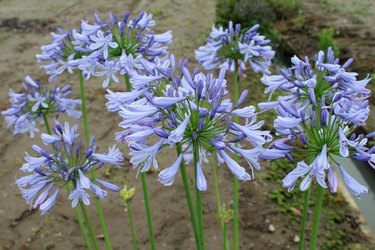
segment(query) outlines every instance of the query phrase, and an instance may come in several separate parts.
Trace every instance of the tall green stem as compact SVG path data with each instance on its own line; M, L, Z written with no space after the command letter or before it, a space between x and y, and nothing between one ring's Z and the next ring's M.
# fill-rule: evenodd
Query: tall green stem
M133 245L133 249L136 250L138 250L137 241L136 239L134 227L133 220L130 207L130 204L127 200L126 202L126 206L128 217L131 233Z
M79 226L88 249L91 250L92 248L87 232L85 226L83 222L80 214L76 206L75 208L74 206L73 210L76 218L79 224ZM46 129L48 134L51 135L52 133L52 131L49 125L48 118L47 120L46 114L43 114L42 116L44 123ZM67 193L69 194L70 192L69 187L70 186L66 185Z
M86 243L87 247L88 250L92 250L91 242L90 242L85 226L80 214L77 207L74 207L73 210L76 217L78 221L79 225L80 228L84 239ZM68 193L70 193L68 185L66 187Z
M300 239L298 248L299 250L303 250L304 249L305 235L305 230L307 221L308 209L308 205L310 197L311 191L311 186L305 191L304 196L304 202L302 219L301 223L300 232Z
M105 221L103 212L101 200L97 197L96 200L97 209L100 222L102 229L103 234L106 246L108 250L112 250L111 242L109 236Z
M221 223L223 224L222 229L223 227L223 247L225 250L229 250L229 245L227 237L227 224L225 223Z
M141 180L143 193L144 197L146 212L147 222L149 231L149 235L151 247L152 250L155 250L155 240L153 226L152 222L151 211L149 201L148 191L147 189L146 174L143 172L141 172Z
M85 91L83 74L81 70L79 72L80 87L80 91L81 105L83 120L84 124L85 140L88 147L90 140L90 134L88 122L88 117L86 105Z
M233 246L234 250L238 250L239 248L239 193L238 189L239 183L238 179L235 176L233 180L233 184L234 194L233 193L234 201L234 224L233 228L234 230L233 234L234 242ZM236 63L235 67L234 76L234 86L233 90L234 100L234 104L238 103L239 93L239 76L237 70L238 66ZM235 153L233 158L237 163L238 161L238 155L236 154ZM234 116L234 122L238 123L238 116Z
M215 192L215 196L217 204L217 208L219 212L221 208L221 203L219 189L217 175L217 171L215 155L216 154L212 154L211 157L213 172L214 184Z
M194 235L197 247L197 249L201 249L200 244L198 227L196 219L197 219L194 207L192 196L190 189L189 181L187 176L185 163L183 159L180 166L180 168L181 174L185 191L185 194L188 205L191 221L193 227ZM180 144L178 142L176 149L179 156L182 152L182 148Z
M129 75L127 74L124 75L125 79L125 83L127 92L130 92L131 90L132 85L131 84L129 79Z
M85 137L86 145L89 145L90 141L90 132L88 123L88 119L86 105L85 91L84 84L84 80L83 75L81 70L79 71L80 89L81 105L84 124ZM97 197L96 198L96 204L99 218L102 230L103 236L104 234L105 243L108 250L112 250L111 242L109 236L107 228L104 217L101 200ZM96 173L94 168L92 171L92 178L95 179L96 177Z
M214 181L215 195L217 204L217 208L219 214L221 210L221 203L219 189L217 174L217 168L216 163L215 154L213 154L211 155L211 159L213 170L213 175ZM222 222L222 218L220 218L220 223L223 235L225 246L224 244L224 249L229 249L229 243L227 237L227 228L226 224Z
M317 199L316 204L314 209L313 220L312 230L310 242L310 250L314 250L316 249L318 233L319 231L319 227L320 217L323 200L324 193L325 189L319 185L318 186L317 195Z
M195 176L195 180L196 200L196 204L197 216L199 231L199 236L201 248L203 250L207 249L206 248L205 243L204 228L203 215L202 202L201 193L199 189L197 187L197 172L196 168L199 161L199 147L197 143L193 143L194 149L194 158Z
M80 199L79 203L80 207L85 219L85 221L89 230L90 236L96 250L98 250L100 249L97 241L95 233L92 226L91 222L87 213L86 208L82 201Z

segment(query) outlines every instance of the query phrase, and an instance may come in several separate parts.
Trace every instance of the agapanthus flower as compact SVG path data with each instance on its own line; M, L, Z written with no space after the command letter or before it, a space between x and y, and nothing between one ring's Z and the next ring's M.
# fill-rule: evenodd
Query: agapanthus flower
M17 93L10 89L8 94L10 98L11 107L6 110L1 112L4 117L7 124L7 128L13 130L13 135L17 135L23 133L29 133L31 137L34 137L35 132L38 132L37 123L44 123L42 116L56 116L60 113L65 113L75 119L79 119L81 116L81 111L77 110L76 108L81 105L81 100L67 98L71 95L70 85L66 85L61 88L56 86L50 91L46 86L42 85L39 81L33 80L30 76L26 76L23 85L23 92Z
M109 101L106 106L111 110L117 110L123 121L118 125L126 130L116 133L116 139L122 143L127 142L130 148L131 162L135 168L142 172L148 171L151 167L158 168L157 158L162 149L179 146L183 146L184 150L170 167L163 169L159 175L159 181L165 185L171 185L174 181L176 175L183 160L193 158L188 155L193 153L193 149L198 151L200 158L195 167L196 171L197 188L201 191L206 191L207 183L204 175L205 169L203 159L207 158L207 154L216 154L222 158L234 176L243 181L251 180L254 176L247 173L245 168L231 158L234 152L244 157L249 164L251 171L253 167L260 169L258 161L263 145L272 139L269 132L260 130L261 122L256 122L257 114L254 107L242 107L241 103L234 105L226 96L228 92L226 90L225 69L221 70L219 77L215 78L212 74L203 74L197 69L191 74L187 68L187 61L180 61L177 70L173 57L170 60L170 68L149 68L148 75L161 75L153 80L148 80L151 76L145 75L142 80L142 75L131 76L130 80L135 84L146 81L141 90L134 90L128 94L110 93L107 97ZM233 121L233 116L243 117L244 121L240 124ZM245 149L241 147L251 147L251 149Z
M59 122L55 121L56 125L53 129L54 134L42 134L41 138L44 144L50 146L50 150L34 145L32 147L37 156L31 156L26 153L25 162L21 168L22 171L28 174L16 180L22 194L30 208L34 209L39 208L42 215L48 213L54 206L61 189L68 184L71 191L68 195L68 199L72 201L72 207L75 207L80 202L86 205L90 204L90 193L102 200L107 196L107 190L116 192L120 190L117 186L108 182L92 176L92 172L102 168L105 164L112 165L117 167L121 166L124 159L121 153L114 146L106 153L97 153L98 146L94 144L94 138L92 137L89 145L85 148L81 141L80 135L76 133L77 129L76 125L72 127L66 122L63 127Z
M56 32L51 32L52 43L41 46L42 53L37 55L36 55L38 62L47 62L47 64L44 64L40 67L50 76L49 80L51 81L56 79L58 75L62 74L66 70L71 73L76 66L72 65L70 62L81 55L74 50L72 43L73 36L72 35L72 30L64 32L61 28L58 28Z
M52 63L42 66L51 77L52 80L67 69L70 73L75 69L81 70L86 80L93 75L98 76L106 76L102 86L106 88L111 81L119 82L118 75L124 75L136 70L140 70L144 68L141 59L153 62L154 58L158 56L162 58L168 54L168 46L172 41L171 30L161 34L155 34L150 28L156 24L152 19L152 15L143 11L135 18L130 20L130 15L127 11L122 18L118 18L115 14L109 14L109 20L103 21L98 15L94 14L94 22L82 21L79 31L74 29L66 33L59 30L59 37L55 33L51 33L53 40L52 44L42 47L43 54L37 56L39 61L49 61Z
M196 58L206 70L213 70L219 67L223 67L230 70L232 72L236 70L241 73L246 69L246 63L249 63L254 72L260 72L264 74L270 74L269 68L275 53L269 45L270 41L258 33L257 32L259 25L255 25L246 31L241 31L241 25L237 23L234 27L232 22L229 22L228 29L223 29L223 27L216 28L215 26L212 27L212 31L206 45L200 47L195 53Z
M335 58L332 49L329 48L326 54L321 50L315 57L315 63L311 64L307 56L303 61L294 55L292 59L292 66L287 70L280 70L281 75L263 76L262 82L268 86L264 92L272 92L276 90L288 93L288 95L279 97L278 100L259 104L262 109L276 109L278 116L273 123L278 135L287 136L283 141L277 141L271 144L271 148L280 150L278 155L268 155L264 152L264 157L274 159L284 156L294 162L291 152L298 150L298 155L306 160L297 163L297 167L284 178L283 183L289 190L293 189L299 178L303 178L299 188L304 191L309 187L314 178L322 188L330 188L331 192L336 192L338 182L335 172L341 174L348 189L356 196L367 193L368 189L355 181L336 160L337 157L348 157L369 162L371 149L366 148L367 138L362 134L356 134L357 129L365 124L369 113L368 100L370 91L365 86L371 79L367 77L363 80L356 80L357 73L351 72L346 72L346 68L352 63L352 58L340 66L339 59ZM295 148L289 144L297 144L304 145ZM337 171L332 170L337 167Z

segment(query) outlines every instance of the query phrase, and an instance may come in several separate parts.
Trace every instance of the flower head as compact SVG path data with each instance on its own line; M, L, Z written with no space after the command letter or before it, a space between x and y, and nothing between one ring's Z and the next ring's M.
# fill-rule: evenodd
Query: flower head
M264 144L272 139L268 131L259 130L263 122L256 122L255 107L240 107L241 105L234 105L227 97L225 74L225 69L221 70L219 77L215 78L212 74L203 74L197 69L190 73L185 62L180 61L178 70L174 67L173 56L170 61L171 68L151 68L146 72L161 76L150 80L141 87L144 91L134 90L128 94L136 98L135 102L128 104L118 101L115 106L111 103L110 107L119 107L119 113L123 120L119 125L126 130L115 135L119 142L127 142L130 147L131 163L141 171L148 171L151 166L158 169L157 157L160 151L169 146L184 146L185 150L171 166L161 171L159 175L159 181L165 185L171 185L174 181L175 176L184 160L189 158L194 148L199 151L200 161L194 166L197 170L197 188L201 191L206 191L207 183L204 174L205 170L202 160L209 154L216 154L220 157L224 157L230 171L241 180L246 181L251 179L250 175L228 155L237 150L243 154L250 166L259 169L258 159ZM242 143L249 146L253 145L254 149L247 151L238 147L234 147L233 143ZM245 124L235 123L233 116L245 117ZM130 78L134 85L138 83L143 75L137 75ZM158 137L157 142L150 145L151 137ZM117 96L123 95L118 92ZM147 75L144 79L148 79ZM112 96L109 100L113 100Z
M123 157L121 153L114 147L110 148L108 153L101 154L97 152L97 145L94 144L94 139L92 138L89 146L85 150L79 136L76 132L77 126L72 127L66 122L64 127L56 121L56 125L53 129L54 135L42 134L42 139L45 145L51 145L51 152L34 144L33 148L38 156L33 157L28 154L25 158L26 162L20 170L29 174L16 180L16 183L19 187L23 196L28 204L33 208L39 208L42 214L49 212L55 203L61 187L67 185L74 187L68 197L72 202L73 207L77 206L78 202L82 202L86 205L89 205L90 201L89 191L99 198L104 199L108 192L105 189L117 192L121 190L115 185L107 182L100 179L91 177L91 172L101 168L106 164L118 166L122 165Z
M276 89L287 93L286 96L279 97L277 101L260 104L265 109L274 108L279 115L274 122L274 126L278 135L287 136L284 141L290 144L300 141L303 147L296 147L299 156L308 160L308 164L303 161L299 162L294 170L289 173L283 180L283 185L289 189L293 189L299 177L305 177L300 184L300 189L305 191L310 185L314 177L322 188L330 188L331 192L336 192L338 183L333 168L337 167L342 175L349 190L356 195L364 194L368 191L353 179L335 159L335 157L350 157L361 160L368 161L371 150L366 147L367 139L363 134L358 135L354 133L358 127L364 125L369 115L368 100L370 91L365 86L371 80L367 78L359 81L356 79L357 73L351 72L346 72L346 68L352 63L352 58L340 66L338 59L334 57L332 49L329 48L326 54L321 50L315 57L315 64L311 64L307 56L303 61L294 55L292 59L292 66L287 70L281 70L280 75L268 76L263 76L262 82L268 86L264 92L272 92ZM289 144L287 148L285 143L273 143L269 146L274 150L279 150L277 154L268 156L273 159L284 156L293 161L291 154L295 148ZM269 157L264 153L265 158Z
M162 58L168 54L168 46L172 41L172 35L170 31L160 34L154 33L150 28L156 24L152 19L152 15L145 12L141 12L138 17L131 20L128 11L122 19L110 12L108 21L101 20L97 14L94 14L94 23L82 19L81 25L79 30L72 29L68 32L62 32L59 28L58 33L52 33L52 43L42 47L42 54L37 55L38 61L50 63L41 66L50 76L50 80L56 79L56 77L66 71L72 72L77 69L81 70L85 79L89 79L92 75L97 76L105 76L102 87L106 88L111 81L119 82L118 75L124 75L129 74L135 70L143 70L145 65L141 63L142 59L153 63L156 57Z
M275 53L269 45L270 41L266 39L257 32L259 25L255 25L246 31L242 33L240 23L233 26L233 22L229 22L228 29L223 29L223 27L216 28L215 26L212 27L212 31L206 45L202 46L197 50L195 52L196 58L206 70L213 70L219 67L223 67L233 72L236 68L241 73L246 67L246 63L249 63L254 72L260 72L264 74L269 74L269 67L273 58Z
M12 89L9 90L9 94L11 107L6 110L1 112L5 119L8 128L13 130L13 135L17 135L23 133L29 133L31 137L34 137L34 133L39 131L36 124L39 122L43 124L42 116L56 116L60 113L65 113L75 119L79 119L81 116L81 112L76 109L82 102L78 99L72 99L68 98L71 93L70 84L60 88L56 86L51 90L48 90L48 88L37 81L28 76L27 76L24 83L22 84L23 88L23 92L19 93L15 93Z

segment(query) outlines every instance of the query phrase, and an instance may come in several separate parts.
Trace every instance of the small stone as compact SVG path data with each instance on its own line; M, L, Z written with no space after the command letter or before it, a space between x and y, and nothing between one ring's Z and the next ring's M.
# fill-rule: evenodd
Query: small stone
M265 224L268 225L270 224L270 219L266 218L265 220Z
M293 240L295 243L299 243L300 241L300 237L297 235L295 235L293 239Z
M275 232L276 229L274 225L272 224L270 224L268 228L270 232Z

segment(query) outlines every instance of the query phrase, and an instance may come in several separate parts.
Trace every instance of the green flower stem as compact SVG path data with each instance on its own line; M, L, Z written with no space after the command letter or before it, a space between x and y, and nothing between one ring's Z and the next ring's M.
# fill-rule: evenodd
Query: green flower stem
M87 112L86 105L85 91L84 84L84 80L82 71L81 70L79 71L80 89L81 105L84 124L85 137L86 145L88 146L90 142L90 133L89 129ZM96 198L96 202L98 214L102 230L103 236L104 234L105 243L108 250L112 250L111 242L109 236L104 217L101 200L97 197ZM96 177L96 172L94 168L92 171L92 178L95 179Z
M131 232L132 240L133 244L133 248L134 250L138 250L137 242L134 228L133 220L130 207L130 204L127 200L126 202L126 206L128 218Z
M304 196L304 202L302 219L301 223L300 232L300 239L298 247L298 250L302 250L304 249L305 235L305 230L307 221L308 209L308 205L310 197L311 191L311 186L305 191Z
M126 89L129 93L131 90L131 88L132 86L129 79L129 75L127 74L124 75L125 81Z
M84 239L89 250L92 250L92 248L87 232L84 224L80 214L76 206L75 208L74 206L73 210L77 220ZM49 125L48 120L45 113L41 116L43 117L44 124L46 128L48 134L51 135L52 133L51 129ZM67 185L66 184L67 193L69 194L70 192L69 186Z
M195 240L197 245L197 249L199 250L201 249L199 241L199 233L196 219L197 219L195 212L192 196L190 189L189 181L187 176L185 163L183 159L180 166L181 176L182 174L183 185L185 190L185 194L190 214L191 221L193 228ZM179 156L182 152L182 148L180 144L178 142L176 149Z
M319 229L319 224L321 211L323 200L324 193L325 189L319 185L318 186L317 195L317 199L316 204L314 209L313 220L312 230L310 242L310 250L314 250L316 249L318 233Z
M80 69L79 73L80 87L80 91L81 105L82 113L84 124L85 140L88 147L90 140L90 134L88 122L88 118L86 106L85 90L84 85L84 80L82 71Z
M73 210L76 217L78 221L79 225L80 228L84 239L86 243L87 247L88 250L92 250L91 242L90 242L85 226L80 214L77 207L74 207ZM67 192L70 193L70 191L68 185L66 185Z
M149 231L149 235L151 247L152 250L155 250L155 240L153 227L149 199L147 187L146 177L146 173L142 172L140 173L141 177L141 179L143 194L145 203L147 222Z
M215 190L215 194L217 205L217 211L220 212L221 208L221 203L219 189L218 181L217 176L217 168L214 154L212 154L211 157L212 164L213 170L214 186ZM220 223L223 235L225 246L224 244L224 249L229 249L229 243L227 237L227 228L226 224L221 221L220 222ZM220 220L222 220L221 217Z
M46 116L46 114L42 114L42 116L44 123L46 129L48 134L51 135L52 135L52 132L48 122L48 120Z
M100 222L102 229L103 234L106 246L108 250L112 250L111 242L109 236L107 228L105 221L102 207L102 203L100 199L97 196L96 198L96 202L98 214Z
M218 212L221 208L221 205L219 189L217 177L217 169L215 155L213 154L212 153L211 158L213 171L214 185L215 190L215 194L217 205Z
M234 205L234 213L233 238L234 242L233 246L234 250L238 250L239 248L239 193L238 189L239 183L238 179L234 176L233 183L233 189L234 195L233 193ZM234 100L234 104L238 103L239 93L239 76L237 70L238 66L236 62L235 67L234 74L234 86L233 90ZM234 153L233 157L234 161L238 162L238 155ZM238 116L234 116L234 122L238 123Z
M197 170L196 172L197 165L199 161L199 147L197 143L193 143L194 151L194 161L195 177L195 181L196 201L196 206L197 216L199 231L199 236L201 249L204 250L206 249L205 243L204 228L203 216L202 199L200 190L197 187L197 179L196 181L197 175Z
M100 249L97 241L95 233L92 226L91 222L87 213L86 208L82 201L80 199L79 203L80 207L85 219L85 221L89 230L90 236L96 250L98 250Z
M222 229L223 227L223 246L225 250L229 250L229 245L227 237L227 223L221 223L223 224Z

